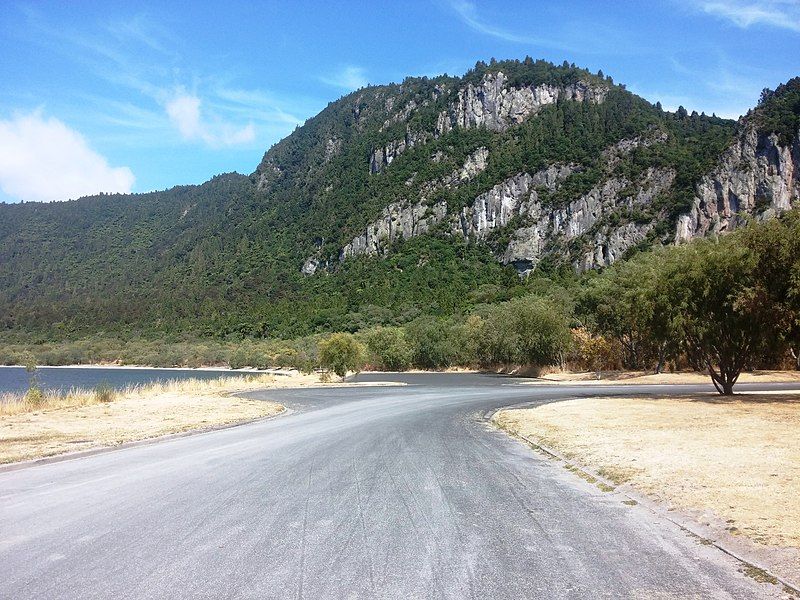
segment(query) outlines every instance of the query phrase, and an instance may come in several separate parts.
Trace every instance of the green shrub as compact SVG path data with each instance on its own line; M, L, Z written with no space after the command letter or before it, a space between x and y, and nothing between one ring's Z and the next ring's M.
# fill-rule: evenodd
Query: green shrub
M401 328L387 327L381 327L367 331L364 335L366 345L372 357L376 362L375 366L384 370L395 371L405 371L410 367L412 359L412 350L407 341L405 333Z
M349 371L359 371L363 365L365 350L363 346L353 335L346 333L336 333L319 343L319 360L322 367L332 371L342 378Z

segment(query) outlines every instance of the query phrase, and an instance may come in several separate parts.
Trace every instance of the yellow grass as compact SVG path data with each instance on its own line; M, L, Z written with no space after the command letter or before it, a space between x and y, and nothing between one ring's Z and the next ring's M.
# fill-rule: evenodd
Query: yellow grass
M591 372L556 372L547 374L525 383L534 385L543 383L552 384L571 384L577 382L584 384L617 385L672 384L711 384L711 379L707 373L688 372L655 374L642 371L625 371L621 372L602 372L598 380L597 373ZM738 383L772 383L779 382L800 383L800 371L756 371L748 373L741 373Z
M111 402L101 402L94 391L74 390L64 395L46 394L42 403L33 404L20 396L4 396L0 405L0 464L121 443L175 433L246 421L277 414L283 409L278 403L240 399L232 394L248 390L318 384L319 377L296 374L290 377L258 375L241 378L221 378L209 380L187 379L131 387L116 393Z
M756 543L785 547L800 547L800 421L800 396L740 395L729 401L710 394L680 398L588 398L558 402L534 408L502 411L495 418L497 424L514 433L523 435L553 448L619 483L625 483L690 514L708 514L709 510L729 533L744 535Z

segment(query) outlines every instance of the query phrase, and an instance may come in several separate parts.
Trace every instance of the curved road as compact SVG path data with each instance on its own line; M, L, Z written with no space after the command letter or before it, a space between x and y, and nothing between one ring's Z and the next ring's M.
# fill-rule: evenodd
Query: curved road
M239 427L86 457L0 473L0 598L454 598L777 598L780 590L742 575L738 563L714 548L705 546L641 506L624 506L621 496L605 493L486 424L486 411L523 402L544 402L577 395L688 391L706 388L665 386L601 388L520 386L512 379L486 375L379 375L384 380L405 380L406 387L349 387L261 392L253 396L278 400L292 409L292 414Z

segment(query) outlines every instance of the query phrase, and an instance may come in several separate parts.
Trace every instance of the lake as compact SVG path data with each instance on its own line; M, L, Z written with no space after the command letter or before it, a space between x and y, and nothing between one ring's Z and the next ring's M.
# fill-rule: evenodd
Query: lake
M187 369L137 368L38 367L37 374L40 386L46 390L67 390L71 388L93 389L102 383L118 389L133 385L179 379L213 379L221 377L243 377L249 374L245 372L198 370ZM23 367L0 367L0 393L13 392L25 392L28 388L28 374Z

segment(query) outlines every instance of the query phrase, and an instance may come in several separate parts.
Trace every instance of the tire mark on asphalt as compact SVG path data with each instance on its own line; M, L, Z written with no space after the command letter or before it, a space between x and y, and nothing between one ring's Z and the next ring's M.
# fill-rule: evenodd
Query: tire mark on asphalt
M307 526L312 484L313 466L309 467L308 482L306 493L306 498L304 506L301 543L300 563L298 589L298 599L302 600L303 596L304 576L305 569L306 547Z

